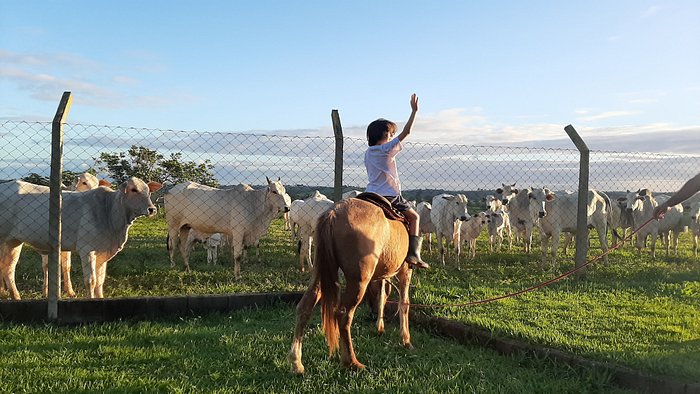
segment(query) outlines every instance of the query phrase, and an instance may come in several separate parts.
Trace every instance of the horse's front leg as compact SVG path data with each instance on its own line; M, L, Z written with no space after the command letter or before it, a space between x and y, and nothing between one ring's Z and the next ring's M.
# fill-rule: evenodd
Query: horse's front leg
M397 275L399 285L400 299L399 303L400 323L402 342L403 346L412 351L413 347L411 343L409 327L409 311L410 305L409 292L409 288L412 274L412 270L408 268L408 264L403 264Z

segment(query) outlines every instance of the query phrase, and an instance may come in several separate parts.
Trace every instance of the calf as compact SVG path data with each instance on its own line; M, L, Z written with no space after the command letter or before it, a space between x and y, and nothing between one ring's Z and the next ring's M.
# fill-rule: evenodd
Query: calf
M694 256L697 257L698 255L698 239L700 236L700 202L695 202L690 205L689 215L690 219L689 227L691 231L691 235L693 239L694 251Z
M484 227L490 222L490 218L487 212L481 212L461 223L460 228L460 242L464 243L468 243L468 254L471 259L475 259L476 249L476 241Z
M675 252L677 253L677 241L679 234L682 230L682 226L683 206L680 204L670 207L663 219L647 221L653 216L653 210L658 204L657 197L663 202L667 200L670 196L662 195L654 197L650 189L640 189L636 192L628 192L627 197L627 210L632 214L634 226L638 230L636 246L639 254L645 246L647 238L651 237L651 257L655 259L656 240L660 234L666 246L666 252L667 256L672 243ZM648 223L642 228L638 228L646 223Z
M107 262L111 259L122 249L128 238L128 230L135 219L141 216L154 216L157 210L150 199L151 193L159 189L163 185L155 182L146 183L140 179L132 177L120 185L116 191L103 187L83 192L64 192L62 196L62 251L69 251L78 253L81 259L85 284L89 298L102 298ZM49 225L49 188L19 181L0 184L0 274L13 299L20 299L20 295L16 287L14 274L23 243L28 243L40 252L48 253L50 249L50 241L47 229Z
M512 248L512 237L508 212L501 210L488 213L489 220L487 228L488 229L489 237L490 252L494 252L494 245L497 245L496 250L500 252L504 237L504 232L507 237L509 243L508 248L509 252Z

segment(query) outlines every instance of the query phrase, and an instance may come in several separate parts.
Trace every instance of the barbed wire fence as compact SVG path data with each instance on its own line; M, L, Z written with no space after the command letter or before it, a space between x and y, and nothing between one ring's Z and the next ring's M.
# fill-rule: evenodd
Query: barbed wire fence
M268 186L267 180L281 180L292 200L309 200L317 190L332 199L335 194L335 136L298 136L166 130L112 126L85 125L66 123L64 129L63 169L78 174L85 171L96 171L97 177L113 181L112 176L99 161L100 155L124 153L133 147L145 147L167 158L174 154L183 162L211 164L211 172L219 187L225 189L243 183L258 189ZM484 198L503 186L515 184L520 188L546 188L560 192L578 190L579 152L575 149L530 148L506 146L483 146L406 142L397 159L404 196L410 200L430 202L439 193L463 193L470 199L470 214L487 209ZM672 194L700 168L700 156L626 152L592 151L590 155L589 187L607 193L611 199L625 196L628 190L651 189L656 194ZM31 173L46 177L50 174L51 150L51 122L1 121L0 129L0 181L26 178ZM363 190L367 180L363 159L367 144L363 138L343 137L342 191ZM208 211L223 212L227 207L216 206ZM247 215L250 208L242 208L241 216ZM125 247L140 247L131 241ZM216 221L213 216L203 221ZM169 190L173 185L167 185L164 189ZM210 200L200 204L213 204Z

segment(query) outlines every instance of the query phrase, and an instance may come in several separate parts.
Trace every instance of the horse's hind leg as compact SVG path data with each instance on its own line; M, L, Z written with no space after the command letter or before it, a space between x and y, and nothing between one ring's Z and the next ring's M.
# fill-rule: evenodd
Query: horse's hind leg
M379 282L377 298L377 307L378 311L376 324L378 332L380 335L384 333L385 329L384 324L384 313L387 295L385 289L385 283L388 282L384 280L380 280Z
M346 285L337 314L340 334L340 349L341 361L344 366L353 369L363 369L364 365L359 362L356 358L352 343L351 333L350 330L355 312L363 297L368 285L369 280L355 281L348 279Z
M408 268L406 264L405 263L397 274L397 278L399 283L400 299L399 304L400 320L400 324L403 346L409 349L414 349L411 343L409 327L409 310L410 306L409 293L409 287L412 274L412 270Z
M302 356L302 341L305 329L315 306L318 302L321 296L319 279L314 275L310 284L296 308L296 324L291 349L288 355L288 359L291 364L293 373L300 374L304 374L304 367L301 360Z

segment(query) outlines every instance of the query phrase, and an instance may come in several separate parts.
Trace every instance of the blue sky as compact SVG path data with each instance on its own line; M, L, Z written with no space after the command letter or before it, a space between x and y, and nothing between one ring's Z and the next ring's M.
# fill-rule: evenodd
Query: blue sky
M0 2L0 120L51 120L63 91L72 91L75 99L67 122L165 129L300 135L331 135L330 110L338 108L346 135L362 136L367 123L381 116L402 123L409 114L409 96L414 91L420 96L420 112L411 140L418 142L572 147L562 127L572 123L593 150L606 150L696 153L700 152L700 2L694 1L417 1L246 1L10 1Z

